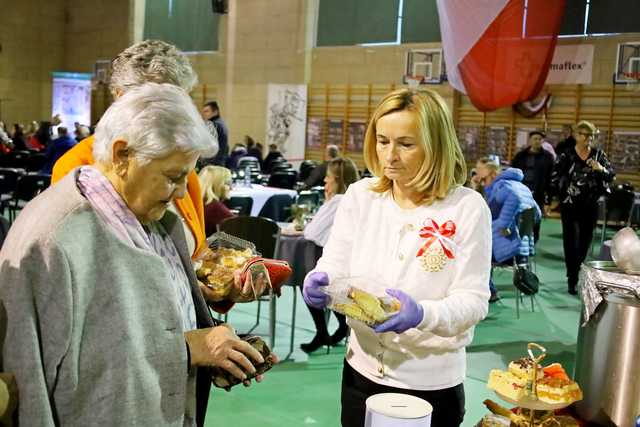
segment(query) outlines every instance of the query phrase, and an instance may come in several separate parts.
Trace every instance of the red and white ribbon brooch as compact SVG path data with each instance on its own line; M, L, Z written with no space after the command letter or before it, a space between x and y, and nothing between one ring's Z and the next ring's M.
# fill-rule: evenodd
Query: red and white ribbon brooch
M449 220L439 226L435 220L428 218L425 222L423 227L419 231L419 236L427 240L419 250L416 255L420 260L423 270L430 272L437 272L442 270L449 259L454 259L455 245L452 239L456 231L456 226L454 222Z

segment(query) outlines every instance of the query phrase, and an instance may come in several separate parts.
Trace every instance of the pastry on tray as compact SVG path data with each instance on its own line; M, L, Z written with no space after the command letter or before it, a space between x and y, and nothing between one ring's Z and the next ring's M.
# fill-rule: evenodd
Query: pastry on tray
M539 367L537 373L535 394L539 401L553 405L560 404L569 404L582 399L582 392L578 384L570 379L562 366L558 363L554 363L546 367ZM527 385L532 383L533 375L533 361L528 358L522 358L509 363L508 371L491 370L487 387L505 397L514 401L521 401L528 396Z
M532 359L528 358L521 358L516 360L509 363L508 368L509 372L517 376L526 380L529 379L533 379L533 375L534 363ZM542 366L538 365L537 372L537 379L541 379L544 375Z
M561 364L557 363L553 363L543 368L544 377L548 377L561 378L567 380L571 380L564 369Z
M536 387L538 399L544 402L552 404L561 403L565 403L569 404L582 399L582 392L577 383L568 379L556 377L545 377L538 381Z
M487 387L495 391L501 395L515 401L519 401L526 397L527 389L527 379L515 375L511 372L494 369L495 370L491 370Z

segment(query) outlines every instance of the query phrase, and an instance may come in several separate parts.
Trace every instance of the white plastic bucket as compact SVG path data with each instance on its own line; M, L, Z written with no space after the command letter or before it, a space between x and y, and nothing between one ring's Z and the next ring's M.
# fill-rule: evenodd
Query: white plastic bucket
M383 393L370 396L366 401L366 408L365 427L431 427L431 422L432 406L426 401L417 397L405 394L395 393Z

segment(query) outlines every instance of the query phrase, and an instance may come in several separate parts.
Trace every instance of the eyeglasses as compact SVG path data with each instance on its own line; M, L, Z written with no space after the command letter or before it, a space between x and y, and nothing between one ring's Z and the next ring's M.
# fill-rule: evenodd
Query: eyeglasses
M591 137L592 135L593 134L582 132L578 132L578 134L586 137Z

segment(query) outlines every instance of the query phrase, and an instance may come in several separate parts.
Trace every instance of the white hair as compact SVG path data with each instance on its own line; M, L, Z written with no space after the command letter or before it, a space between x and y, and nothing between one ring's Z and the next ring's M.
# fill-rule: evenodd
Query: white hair
M130 88L149 82L162 83L169 83L180 87L189 93L197 83L197 76L192 67L188 58L174 46L165 42L157 40L145 40L129 47L119 54L111 63L110 89L113 94L119 91L123 93Z
M100 120L96 129L93 150L94 159L102 163L112 163L112 145L116 140L126 140L128 148L139 161L143 162L165 157L177 150L187 153L197 153L203 156L214 156L218 149L217 141L209 132L203 120L188 94L177 86L169 84L147 83L130 89L110 106Z

